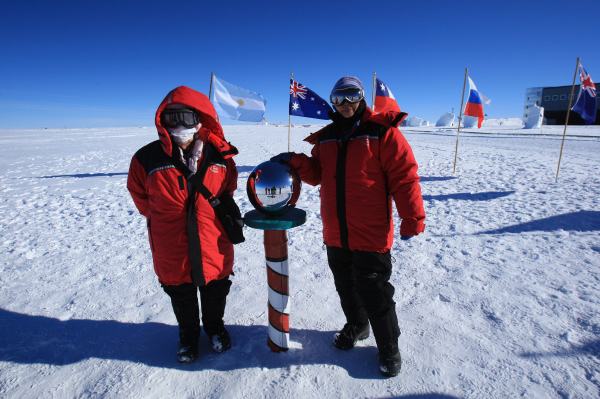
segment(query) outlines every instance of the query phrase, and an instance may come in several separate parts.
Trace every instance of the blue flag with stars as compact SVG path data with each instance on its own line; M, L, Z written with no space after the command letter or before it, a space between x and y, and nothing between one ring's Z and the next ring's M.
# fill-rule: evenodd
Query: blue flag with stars
M329 113L332 109L329 104L314 92L308 88L291 79L290 86L289 115L320 119L329 119Z
M590 76L580 63L579 65L580 79L581 83L579 93L576 102L571 109L579 114L586 124L592 124L596 121L597 98L596 87Z

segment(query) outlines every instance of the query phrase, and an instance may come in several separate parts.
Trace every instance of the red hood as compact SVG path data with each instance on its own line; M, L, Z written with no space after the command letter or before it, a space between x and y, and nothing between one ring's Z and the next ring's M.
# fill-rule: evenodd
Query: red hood
M390 127L396 127L406 118L407 114L404 112L388 111L381 113L375 113L374 115L370 108L366 107L360 121L365 122L370 121L383 126ZM313 133L303 140L311 144L315 144L318 140L319 135L323 132L325 128Z
M223 130L219 122L218 116L212 104L207 96L197 91L185 86L179 86L168 93L159 106L155 115L155 123L157 130L163 149L169 156L172 154L173 146L170 136L166 128L161 125L161 114L166 107L170 104L181 104L194 109L199 113L201 122L203 127L211 131L209 138L209 142L215 146L221 153L230 152L233 147L227 143L224 137Z

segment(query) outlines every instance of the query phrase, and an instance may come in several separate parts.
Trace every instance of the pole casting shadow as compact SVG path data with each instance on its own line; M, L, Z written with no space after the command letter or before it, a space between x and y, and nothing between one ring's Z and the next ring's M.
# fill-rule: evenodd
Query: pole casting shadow
M504 197L515 193L515 191L506 191L504 192L492 192L470 193L455 193L451 194L431 195L423 195L423 199L429 201L435 200L436 201L444 201L453 199L455 200L478 201L486 201Z
M479 234L491 234L518 233L538 231L554 231L559 230L585 232L600 231L600 211L578 211L537 220L478 233Z

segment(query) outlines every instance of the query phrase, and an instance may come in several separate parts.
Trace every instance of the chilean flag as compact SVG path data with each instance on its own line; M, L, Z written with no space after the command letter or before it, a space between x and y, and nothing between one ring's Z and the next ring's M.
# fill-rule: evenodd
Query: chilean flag
M376 78L376 92L374 108L375 113L380 113L390 111L400 112L400 108L396 101L394 96L391 90L380 79Z
M469 87L470 91L468 101L465 108L464 115L466 115L478 118L478 128L481 128L484 118L483 102L482 101L481 96L476 86L470 77L468 77Z

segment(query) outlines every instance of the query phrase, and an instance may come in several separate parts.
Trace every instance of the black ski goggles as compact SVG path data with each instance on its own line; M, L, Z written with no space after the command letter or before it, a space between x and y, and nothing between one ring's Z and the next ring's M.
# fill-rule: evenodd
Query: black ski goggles
M183 126L187 128L191 128L196 126L200 121L199 116L197 112L191 109L167 109L162 111L161 118L161 123L164 127L169 128L173 128L177 126Z
M330 95L330 102L334 105L340 105L345 102L354 103L360 102L364 97L364 91L361 89L347 89L335 92Z

